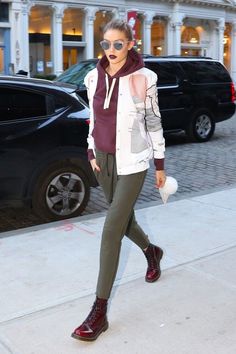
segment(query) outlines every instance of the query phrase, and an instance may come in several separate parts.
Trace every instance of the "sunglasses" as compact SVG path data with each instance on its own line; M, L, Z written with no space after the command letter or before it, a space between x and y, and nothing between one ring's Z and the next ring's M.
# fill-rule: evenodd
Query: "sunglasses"
M129 41L125 41L125 42L119 40L112 42L105 40L104 40L100 42L100 44L103 50L108 50L111 46L112 44L114 48L114 49L119 51L120 50L123 48L126 43L129 43Z

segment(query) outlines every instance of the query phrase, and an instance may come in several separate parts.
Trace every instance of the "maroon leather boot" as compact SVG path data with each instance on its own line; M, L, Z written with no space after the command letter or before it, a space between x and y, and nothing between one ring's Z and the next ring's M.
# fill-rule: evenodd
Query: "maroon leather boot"
M100 334L108 329L108 323L106 314L107 312L107 300L105 299L101 299L97 297L89 314L85 321L77 328L74 331L71 336L76 339L86 341L93 341L97 339L97 338Z
M143 251L145 256L147 260L148 266L145 279L148 282L154 282L158 280L160 278L161 274L160 262L163 256L163 251L161 248L150 243L146 251Z

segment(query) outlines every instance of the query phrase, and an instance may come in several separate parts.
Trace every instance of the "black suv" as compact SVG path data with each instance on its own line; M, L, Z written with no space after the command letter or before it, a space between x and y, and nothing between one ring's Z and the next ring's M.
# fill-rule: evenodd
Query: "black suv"
M87 158L87 142L89 110L84 102L75 92L77 87L69 84L51 82L44 80L14 77L0 77L0 202L2 206L8 205L15 206L20 205L24 202L33 206L34 211L46 221L63 219L79 215L85 208L89 199L91 185L96 187L97 183Z
M183 129L192 140L201 142L208 141L213 135L215 128L215 123L228 119L234 115L235 111L235 91L233 82L226 68L219 62L210 58L200 57L188 57L172 56L162 57L142 56L146 67L157 73L158 77L158 85L159 102L163 126L165 132L175 132ZM98 59L91 59L72 66L59 76L56 80L60 82L66 82L76 84L78 88L78 92L83 99L87 101L86 89L83 82L85 75L96 66Z

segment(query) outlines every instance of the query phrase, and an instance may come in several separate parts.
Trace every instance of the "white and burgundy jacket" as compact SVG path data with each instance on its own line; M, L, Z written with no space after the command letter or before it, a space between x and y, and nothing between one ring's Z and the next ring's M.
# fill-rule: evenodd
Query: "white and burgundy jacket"
M149 160L154 158L156 161L160 161L159 169L163 169L165 145L158 102L156 82L157 82L157 75L152 71L144 67L132 73L125 76L119 77L119 83L117 101L116 132L116 149L115 153L117 166L117 171L118 175L126 175L146 170L149 166ZM97 87L98 75L98 71L96 67L87 74L84 81L87 88L90 110L90 122L88 140L88 149L93 151L96 158L96 148L93 135L94 127L96 123L94 118L93 103L94 95ZM107 93L104 102L104 108L109 107L109 96Z

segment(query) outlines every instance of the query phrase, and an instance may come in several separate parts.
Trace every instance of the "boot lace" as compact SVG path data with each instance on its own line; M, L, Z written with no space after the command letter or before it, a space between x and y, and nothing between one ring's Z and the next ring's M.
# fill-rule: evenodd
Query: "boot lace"
M156 255L153 247L152 249L148 250L147 251L145 254L147 259L148 265L148 267L150 270L157 269L157 262Z
M90 323L88 324L93 325L97 320L102 313L103 315L104 310L102 305L95 302L85 322Z

